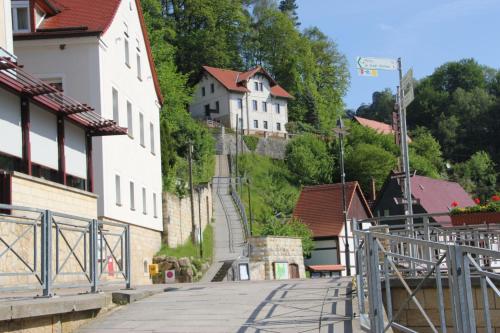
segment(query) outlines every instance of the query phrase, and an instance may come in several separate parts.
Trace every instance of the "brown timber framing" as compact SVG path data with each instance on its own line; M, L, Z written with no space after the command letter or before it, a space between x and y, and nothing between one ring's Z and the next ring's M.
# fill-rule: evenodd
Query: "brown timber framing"
M20 100L21 112L21 117L22 139L22 159L23 169L26 174L32 175L31 149L30 136L30 104L29 99L25 96L21 96Z

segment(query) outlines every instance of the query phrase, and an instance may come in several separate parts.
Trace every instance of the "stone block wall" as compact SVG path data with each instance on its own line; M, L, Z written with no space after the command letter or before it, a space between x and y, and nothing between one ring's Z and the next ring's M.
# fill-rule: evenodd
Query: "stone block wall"
M396 322L404 325L418 332L432 332L432 330L414 302L412 301L404 304L409 295L407 291L402 286L392 287L391 283L391 289L393 312L394 316L401 306L403 306L403 311ZM416 297L422 306L432 322L438 328L440 328L440 317L438 309L438 296L436 287L432 285L422 287L424 288L416 293ZM481 289L478 284L473 284L472 288L476 325L478 332L486 331L483 313L483 298ZM496 296L491 288L488 288L488 295L490 316L493 328L493 332L500 332L500 297ZM445 309L445 317L448 331L453 331L453 320L450 289L445 285L443 285L443 298ZM382 290L385 305L387 304L385 300L385 291ZM410 283L412 289L414 289L414 285Z
M30 176L16 172L15 171L12 175L12 205L31 207L34 208L47 209L62 213L88 218L97 218L97 195L92 193L39 178Z
M169 247L174 248L185 243L191 236L192 227L191 210L191 202L189 194L182 198L174 194L165 192L163 195L163 223L164 229L163 236L163 240ZM211 183L194 190L194 211L195 223L197 227L201 224L203 231L213 217L212 192L212 188Z
M296 238L272 236L264 237L252 237L248 239L249 245L249 267L251 280L274 280L274 268L273 264L278 262L281 263L285 262L289 264L294 264L298 266L299 278L305 278L305 271L302 246L302 242L300 238Z
M13 171L10 175L11 183L11 204L15 206L53 210L51 211L90 219L97 217L97 196L91 193ZM0 259L0 272L26 273L35 268L39 273L41 262L41 254L34 251L35 247L40 250L41 240L41 213L19 210L11 211L11 216L4 218L0 226L0 237L9 244L13 244L11 250L6 252ZM59 244L59 266L62 273L75 272L83 272L80 263L84 266L84 239L81 231L88 231L88 222L55 215L53 216L52 243L52 262L54 283L58 284L70 282L85 282L83 274L79 276L63 275L56 276L56 245ZM2 287L39 284L35 275L22 275L18 276L0 276L0 283ZM17 257L14 251L26 262L24 263ZM64 226L63 223L70 223L72 227Z

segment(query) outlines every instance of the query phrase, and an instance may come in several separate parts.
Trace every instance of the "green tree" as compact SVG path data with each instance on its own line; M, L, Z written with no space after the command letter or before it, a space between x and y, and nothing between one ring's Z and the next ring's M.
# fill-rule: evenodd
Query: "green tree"
M372 103L368 105L363 105L358 108L356 112L358 116L383 122L388 124L392 123L392 114L394 111L394 107L396 103L395 96L393 95L391 90L387 88L385 90L378 92L374 92L372 96Z
M286 147L286 156L285 160L289 170L295 175L298 183L306 185L312 185L328 183L332 182L333 166L333 160L327 144L323 140L312 134L305 134L291 140Z
M496 193L497 173L495 169L495 165L488 154L482 150L472 155L470 159L462 163L455 165L453 175L454 179L458 181L469 193L472 193L481 198L481 200L489 199L491 195Z
M288 15L290 19L291 19L295 26L300 26L299 18L298 17L297 13L298 5L297 5L295 0L281 0L279 6L279 10Z
M364 191L368 191L371 187L372 177L375 181L376 187L379 191L390 172L396 165L396 157L391 153L380 147L373 144L361 143L347 150L345 165L346 171L346 177L350 180L357 180Z
M417 127L411 134L412 141L410 144L410 151L412 151L416 154L413 155L419 155L424 158L429 162L430 162L433 169L437 173L441 172L444 166L444 162L442 158L441 146L438 141L434 138L428 129L424 127Z

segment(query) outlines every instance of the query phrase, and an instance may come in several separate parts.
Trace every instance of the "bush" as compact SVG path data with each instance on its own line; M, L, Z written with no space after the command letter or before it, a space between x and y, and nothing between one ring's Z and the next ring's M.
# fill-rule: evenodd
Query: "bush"
M248 149L253 152L256 150L258 144L260 139L259 138L255 136L250 136L246 135L242 137Z
M309 133L296 137L290 141L286 148L286 162L289 170L296 175L296 181L301 184L308 185L312 185L328 183L332 182L333 166L333 158L326 143L314 134Z
M302 243L303 251L304 256L308 257L314 248L313 234L309 227L297 219L293 218L289 220L285 220L279 219L275 217L268 217L264 222L262 226L261 235L266 236L277 236L298 237L302 239Z

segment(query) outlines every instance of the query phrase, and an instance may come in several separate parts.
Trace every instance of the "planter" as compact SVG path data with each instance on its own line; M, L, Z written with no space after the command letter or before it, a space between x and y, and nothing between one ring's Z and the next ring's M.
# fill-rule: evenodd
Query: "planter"
M500 223L500 212L478 212L474 213L464 213L455 215L451 215L451 221L454 226L468 225L483 224Z

